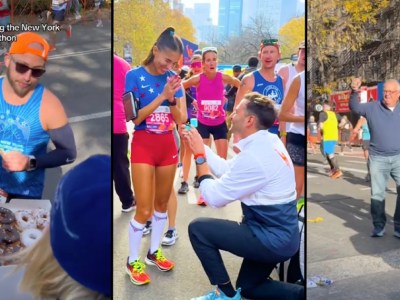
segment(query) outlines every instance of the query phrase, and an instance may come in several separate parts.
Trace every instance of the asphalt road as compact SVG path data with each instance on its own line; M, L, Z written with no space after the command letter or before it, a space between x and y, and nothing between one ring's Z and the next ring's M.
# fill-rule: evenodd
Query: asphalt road
M176 266L171 272L161 272L154 267L148 266L146 270L151 278L151 283L144 286L134 286L125 271L126 259L129 253L128 224L134 213L121 213L121 204L116 193L114 191L113 206L114 233L113 262L113 300L142 300L155 299L178 300L189 299L203 295L213 289L190 243L188 235L188 224L197 217L211 217L241 221L242 213L239 202L235 202L222 208L216 209L196 205L200 190L193 188L192 184L195 173L195 167L192 163L188 181L190 191L185 195L178 195L178 209L176 225L179 236L175 245L162 247L165 256L175 262ZM235 283L243 259L222 251L222 256L232 282ZM140 250L140 254L143 260L150 243L150 235L143 237ZM181 180L177 172L174 185L176 192L179 188ZM231 143L228 153L228 159L234 155ZM272 278L277 279L277 272L273 271ZM129 130L132 132L132 125Z
M53 199L55 188L60 176L73 166L94 154L111 154L111 148L111 60L112 56L111 43L111 24L110 20L104 20L104 28L95 28L95 22L73 23L72 36L70 40L66 38L65 31L57 34L57 50L51 53L47 65L47 70L41 82L59 97L63 104L73 129L78 153L77 160L73 164L46 170L46 177L43 199Z
M395 207L396 193L394 181L390 180L387 191L386 208L388 219L385 236L381 238L371 238L372 222L370 214L370 190L369 183L364 180L367 173L365 161L359 148L355 148L353 152L346 152L344 156L339 156L339 163L344 175L341 179L332 180L327 174L328 166L320 154L314 155L308 155L307 166L307 277L318 276L323 276L333 280L332 286L309 288L307 292L307 299L400 299L400 271L400 239L393 236L393 216ZM324 219L319 222L315 222L318 217Z

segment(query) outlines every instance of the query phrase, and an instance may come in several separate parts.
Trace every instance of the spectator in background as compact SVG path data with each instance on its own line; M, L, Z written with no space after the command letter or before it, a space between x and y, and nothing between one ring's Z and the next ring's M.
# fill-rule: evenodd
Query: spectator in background
M226 117L226 121L228 129L228 133L227 137L228 141L229 142L232 135L231 128L231 114L232 114L235 101L236 95L238 88L235 86L230 85L232 84L227 84L225 88L226 92L226 96L227 100L225 105ZM233 72L233 76L237 78L241 75L241 66L239 65L234 65L232 69Z
M301 72L293 78L289 91L286 95L279 114L279 119L285 122L288 121L290 125L288 129L288 133L286 147L289 154L294 164L296 184L297 199L303 197L304 177L305 155L305 118L305 71Z
M335 155L335 148L337 144L338 140L338 117L334 111L332 111L332 107L327 100L323 105L323 109L324 111L320 113L319 118L319 128L321 132L322 139L321 146L321 152L326 158L329 164L330 168L330 175L332 179L336 179L344 175L343 174L339 167L338 161Z
M103 27L103 24L101 16L101 8L104 7L105 3L105 1L103 0L95 0L94 2L95 6L94 11L96 14L97 22L96 27L101 28L99 27Z
M361 132L362 148L364 156L364 157L367 163L367 170L368 172L365 179L368 183L370 181L369 152L370 138L370 134L368 125L367 120L363 117L361 116L353 130L353 137L360 134Z
M289 91L289 88L295 76L305 70L305 42L303 41L299 44L298 51L298 58L296 62L283 66L277 73L284 79L285 83L285 92L284 90L285 98ZM286 136L289 131L291 124L287 122L282 122L280 119L280 135L282 140L285 145L286 143Z
M182 171L182 175L183 181L181 182L181 186L177 193L181 194L186 194L189 190L188 180L190 169L192 157L192 153L185 139L182 139L181 155ZM186 123L190 122L190 118L196 118L197 114L197 90L195 86L192 86L186 89L186 96L187 118ZM191 67L189 72L185 78L188 79L202 72L202 59L201 55L196 54L191 57ZM195 188L198 188L199 186L197 179L198 179L196 175L193 184Z
M114 63L113 74L114 87L113 96L113 132L112 149L113 153L112 157L113 163L113 178L116 192L122 204L122 212L129 212L133 210L135 206L135 201L131 185L131 180L129 168L128 149L129 135L127 131L127 127L125 117L125 113L122 98L124 91L125 78L126 74L131 68L127 62L114 54L113 59L113 65Z
M240 81L246 75L256 70L257 70L259 60L258 59L256 56L253 56L248 59L248 66L244 71L238 78Z
M339 125L340 132L341 152L340 151L339 155L344 155L344 150L345 146L349 147L350 151L352 151L352 147L350 141L351 132L353 128L352 129L352 125L348 119L346 115L344 115L341 119Z
M73 0L68 3L69 4L67 10L68 11L70 11L71 8L73 8L75 16L75 20L79 20L81 19L80 10L80 5L79 0Z
M400 140L397 135L400 131L400 107L399 103L400 89L400 85L398 81L394 79L389 79L384 83L383 92L383 99L379 102L359 103L358 95L361 85L361 80L358 78L354 78L351 85L352 91L350 98L350 109L354 112L366 118L370 132L369 159L369 166L371 178L371 213L374 227L371 236L374 237L382 237L385 232L386 219L385 208L385 195L387 183L390 175L396 183L397 189L396 209L394 215L394 236L400 239Z
M314 116L310 116L308 126L307 125L308 140L313 154L316 154L316 145L318 138L318 126L316 122L315 123L315 118Z
M65 21L67 4L72 0L52 0L51 13L52 24L55 25L60 25L60 29L65 31L66 33L67 38L70 39L72 35L72 26ZM52 31L50 34L50 51L52 51L56 50L56 39L57 31Z

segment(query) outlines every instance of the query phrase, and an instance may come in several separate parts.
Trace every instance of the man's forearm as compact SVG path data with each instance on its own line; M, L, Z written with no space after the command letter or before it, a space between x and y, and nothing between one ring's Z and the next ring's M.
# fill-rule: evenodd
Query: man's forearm
M72 130L69 124L67 124L60 128L49 130L49 134L52 141L56 148L48 153L40 156L36 157L36 168L50 168L71 163L76 160L77 152L74 137Z

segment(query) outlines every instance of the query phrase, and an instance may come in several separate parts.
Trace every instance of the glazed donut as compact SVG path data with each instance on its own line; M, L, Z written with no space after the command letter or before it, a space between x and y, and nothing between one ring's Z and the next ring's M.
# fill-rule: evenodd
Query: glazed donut
M13 243L19 240L20 238L18 231L13 227L10 225L6 224L2 224L0 227L0 241L8 244Z
M44 229L49 223L49 213L47 210L43 209L39 209L34 212L34 216L36 220L36 224L37 228L42 229Z
M30 228L36 228L36 222L34 217L31 213L27 211L21 210L22 211L17 211L15 212L15 216L17 223L18 226L21 231L23 231Z
M6 208L2 207L0 207L0 223L3 224L9 224L15 221L15 216L12 211Z
M26 247L28 247L35 243L36 241L40 239L42 235L42 231L38 230L40 229L32 228L28 228L21 233L21 240L22 244Z

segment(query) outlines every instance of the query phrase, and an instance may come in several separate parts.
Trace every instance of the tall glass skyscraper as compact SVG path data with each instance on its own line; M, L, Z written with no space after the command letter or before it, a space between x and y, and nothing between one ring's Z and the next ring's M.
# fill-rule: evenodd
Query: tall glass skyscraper
M225 39L234 36L240 35L242 27L242 20L243 0L220 0L219 3L218 31L220 39Z
M254 19L259 16L263 17L270 29L270 34L277 34L279 29L292 18L296 16L297 12L298 0L254 0L250 1L244 1L243 8L242 23L244 27L252 23L252 19Z

